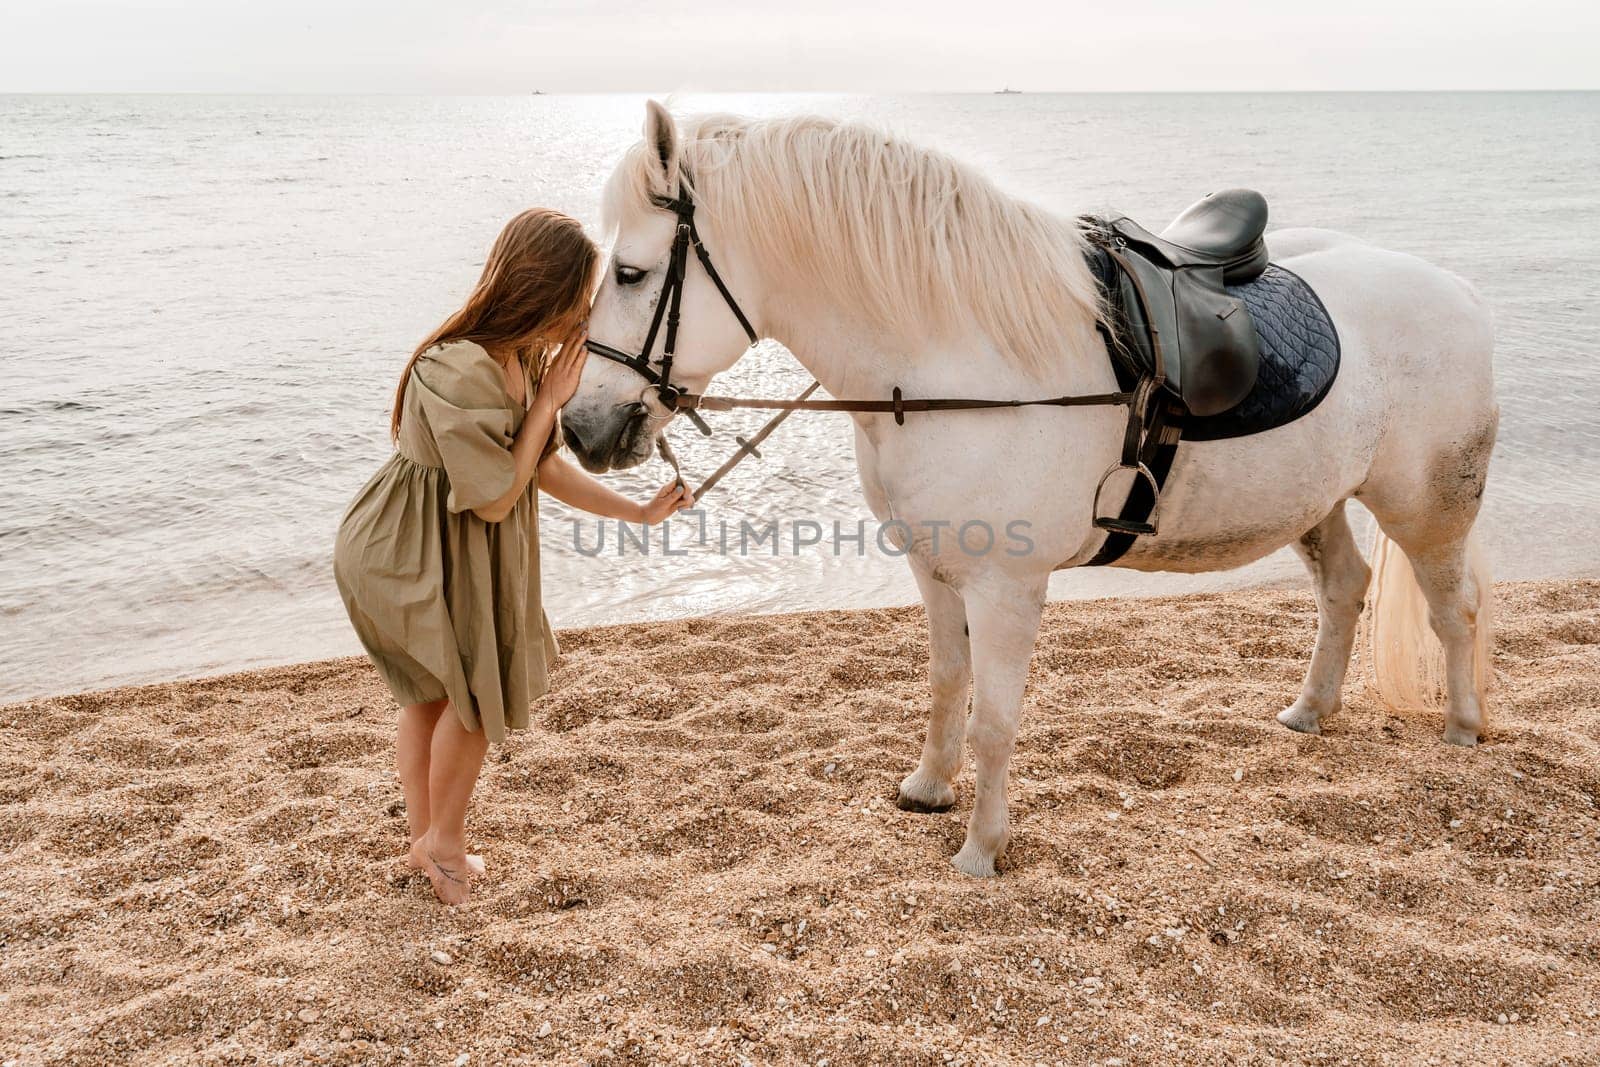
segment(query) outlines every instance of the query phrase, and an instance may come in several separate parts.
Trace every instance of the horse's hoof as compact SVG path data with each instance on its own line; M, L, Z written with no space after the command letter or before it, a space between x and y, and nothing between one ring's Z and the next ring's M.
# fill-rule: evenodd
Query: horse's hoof
M896 801L897 807L904 811L927 814L947 812L954 807L956 796L954 788L946 782L927 783L914 773L900 783Z
M952 860L952 864L963 874L977 878L991 878L996 876L995 858L980 851L971 844L966 844Z
M1476 746L1479 742L1479 734L1477 730L1464 728L1447 724L1443 737L1446 743L1453 745L1470 748Z
M899 809L908 812L922 814L935 814L949 812L954 806L953 799L948 803L930 804L901 793L897 797L896 804Z
M1277 714L1276 718L1279 723L1297 732L1313 735L1321 735L1320 721L1326 716L1317 713L1299 701Z

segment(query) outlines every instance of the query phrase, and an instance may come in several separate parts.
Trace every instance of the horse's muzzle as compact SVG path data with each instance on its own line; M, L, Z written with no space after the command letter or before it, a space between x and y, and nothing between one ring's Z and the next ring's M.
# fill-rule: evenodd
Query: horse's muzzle
M614 409L612 414L603 420L571 418L562 418L563 440L584 469L595 474L634 467L644 462L653 452L653 426L660 424L650 418L639 404L628 404Z

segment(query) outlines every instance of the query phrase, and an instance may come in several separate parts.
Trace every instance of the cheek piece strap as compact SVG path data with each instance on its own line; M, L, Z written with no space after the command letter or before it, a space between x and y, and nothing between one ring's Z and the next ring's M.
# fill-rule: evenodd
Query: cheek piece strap
M677 222L665 277L641 351L635 355L594 339L587 342L588 351L629 368L650 383L666 417L681 410L705 436L712 431L693 406L679 404L688 394L670 381L676 347L689 250L693 248L701 265L752 344L760 339L717 270L696 229L694 202L685 194L675 198L657 198L653 203L674 212ZM660 361L651 360L658 335L663 343ZM653 417L661 417L650 406L646 405Z

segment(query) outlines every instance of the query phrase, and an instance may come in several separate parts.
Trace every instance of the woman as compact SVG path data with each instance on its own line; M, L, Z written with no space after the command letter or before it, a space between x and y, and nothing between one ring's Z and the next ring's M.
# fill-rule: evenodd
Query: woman
M497 240L468 302L417 347L399 382L390 423L397 450L359 494L341 523L335 550L335 577L353 624L381 676L402 706L395 752L410 826L410 864L426 872L439 899L454 905L468 898L470 875L483 873L482 860L465 852L464 820L488 744L528 725L530 701L548 691L547 670L558 648L540 602L536 490L598 515L654 525L693 502L681 483L670 483L645 505L621 497L557 456L557 412L575 392L583 363L587 311L597 279L600 254L575 220L554 211L533 209L514 217Z

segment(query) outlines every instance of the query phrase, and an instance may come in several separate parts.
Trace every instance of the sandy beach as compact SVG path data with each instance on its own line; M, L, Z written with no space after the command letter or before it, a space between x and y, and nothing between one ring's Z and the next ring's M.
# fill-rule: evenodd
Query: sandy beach
M1388 714L1354 681L1326 737L1297 736L1272 721L1298 690L1316 624L1310 594L1292 590L1051 604L1036 652L1012 776L1013 843L1000 879L971 881L950 867L971 803L970 770L953 813L915 816L895 809L896 782L914 766L924 726L926 645L921 609L721 617L565 632L554 692L534 710L534 728L491 755L468 826L490 869L468 906L446 910L402 863L404 814L389 763L395 708L366 661L353 658L0 707L0 1059L9 1064L416 1063L1017 1063L1596 1063L1600 1042L1600 580L1501 585L1492 733L1476 752L1444 746L1439 714Z

